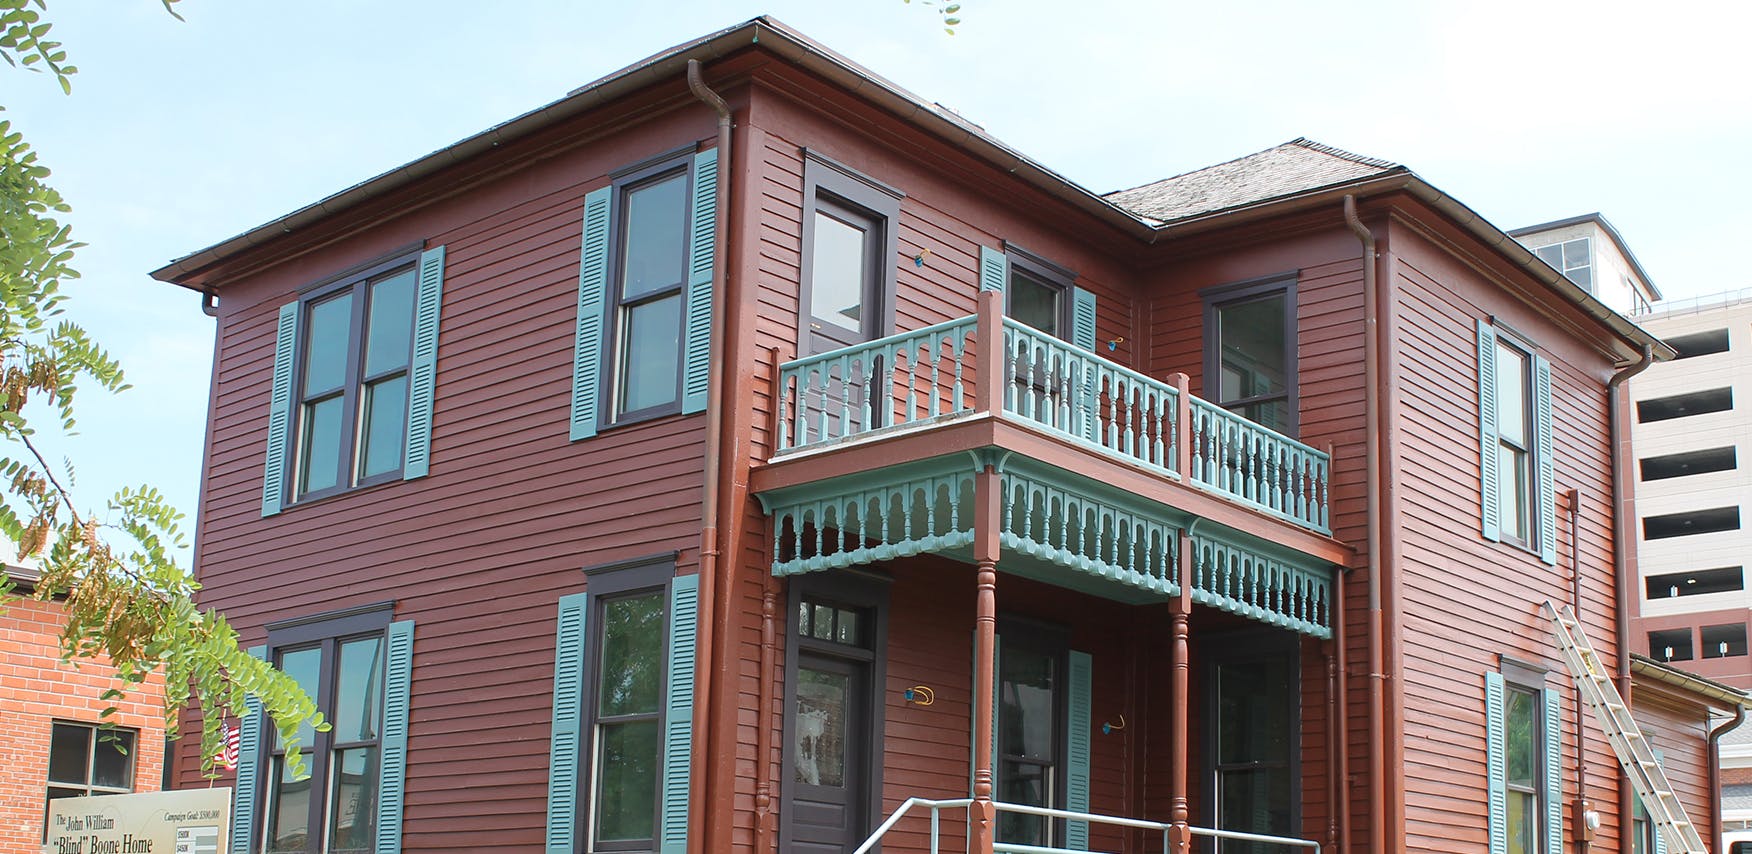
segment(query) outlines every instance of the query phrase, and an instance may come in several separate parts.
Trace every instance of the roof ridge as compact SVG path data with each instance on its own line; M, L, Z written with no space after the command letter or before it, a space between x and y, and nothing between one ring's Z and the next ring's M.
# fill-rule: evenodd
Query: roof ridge
M1358 163L1378 168L1394 168L1401 165L1391 161L1359 154L1322 143L1306 137L1298 137L1285 144L1299 146L1314 151Z

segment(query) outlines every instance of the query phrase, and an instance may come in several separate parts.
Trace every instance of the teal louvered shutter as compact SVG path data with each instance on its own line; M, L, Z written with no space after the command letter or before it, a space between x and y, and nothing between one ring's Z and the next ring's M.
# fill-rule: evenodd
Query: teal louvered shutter
M1557 536L1555 498L1552 399L1551 387L1552 371L1549 361L1535 353L1533 357L1535 439L1536 443L1537 489L1538 538L1541 558L1545 563L1555 565Z
M1486 673L1486 708L1489 854L1507 854L1507 807L1505 733L1505 683L1500 673Z
M1070 651L1068 661L1069 712L1068 710L1066 809L1075 812L1088 812L1090 796L1090 761L1092 726L1092 657L1086 652ZM1072 850L1089 851L1089 827L1086 821L1066 821L1066 847Z
M1005 292L1008 276L1008 266L1007 259L1002 251L981 245L980 250L980 290Z
M1079 347L1093 351L1096 345L1096 317L1097 299L1094 293L1079 287L1073 287L1072 292L1073 301L1072 310L1072 330L1071 343Z
M576 849L579 763L582 723L582 686L588 593L563 596L559 601L556 639L553 715L551 739L545 850L548 854L572 854Z
M1563 851L1562 750L1563 736L1558 691L1544 690L1544 710L1543 733L1545 741L1544 796L1546 811L1547 852L1555 852L1559 854Z
M438 342L445 261L445 247L439 246L423 251L418 261L418 282L413 331L413 351L410 373L408 426L405 434L404 479L424 477L428 474L434 403Z
M687 854L688 824L698 608L698 575L674 577L671 587L670 627L668 644L664 752L661 789L662 795L660 851L664 854Z
M388 628L384 692L384 715L381 737L380 791L379 795L375 854L400 854L402 833L407 747L410 720L412 651L414 620L391 622Z
M1482 536L1487 540L1499 542L1501 537L1499 528L1501 488L1497 457L1499 444L1495 370L1496 340L1495 332L1485 320L1479 320L1477 328L1478 364L1480 419Z
M256 819L259 814L261 781L260 775L263 717L261 701L251 695L247 700L247 711L239 723L239 738L237 767L233 791L233 800L229 840L229 854L253 854L256 848ZM249 649L249 654L259 659L267 660L267 646L257 646Z
M1650 828L1653 839L1653 854L1666 854L1667 850L1666 834L1661 827L1655 825L1648 817L1645 808L1644 816ZM1664 764L1664 757L1661 751L1654 749L1653 754L1657 764Z
M291 410L294 358L299 329L299 303L295 301L284 305L279 310L271 395L263 489L262 516L279 514L284 499Z
M602 360L604 316L608 278L608 249L612 212L612 187L604 187L590 193L585 197L575 337L569 437L574 440L592 437L597 433Z
M713 331L713 279L719 174L718 150L714 148L697 153L693 161L691 230L689 271L685 301L686 307L683 356L682 413L687 414L704 411L709 393L710 342Z
M1098 419L1099 391L1098 377L1091 362L1081 361L1069 367L1080 375L1073 381L1081 383L1078 410L1071 426L1084 440L1093 441L1096 437ZM1071 344L1093 352L1096 345L1096 318L1097 300L1095 294L1077 286L1072 292L1073 302Z

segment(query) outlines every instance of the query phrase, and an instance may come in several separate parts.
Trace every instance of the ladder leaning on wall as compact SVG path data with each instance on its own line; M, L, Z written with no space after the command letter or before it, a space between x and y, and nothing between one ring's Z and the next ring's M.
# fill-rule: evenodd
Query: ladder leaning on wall
M1702 839L1673 790L1647 739L1642 733L1609 674L1609 670L1594 651L1570 606L1557 607L1548 599L1542 608L1553 623L1557 643L1574 681L1586 702L1594 711L1647 814L1667 843L1669 850L1681 854L1709 854Z

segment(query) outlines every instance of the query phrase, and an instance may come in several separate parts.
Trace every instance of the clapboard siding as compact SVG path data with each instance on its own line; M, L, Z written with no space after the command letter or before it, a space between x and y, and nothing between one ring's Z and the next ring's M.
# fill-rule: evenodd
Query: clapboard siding
M478 185L405 216L339 235L293 259L222 285L214 400L197 573L205 586L201 603L227 614L247 644L261 642L265 622L393 599L397 618L416 621L404 851L538 847L544 823L556 600L585 587L580 567L620 558L676 551L682 573L697 568L703 420L675 416L606 430L594 439L570 443L567 426L583 196L620 166L687 143L712 141L711 116L702 110L669 110L612 136L519 166L511 177ZM275 314L303 285L417 241L447 249L430 475L291 506L276 517L261 518L260 503ZM195 785L192 743L185 743L181 783Z
M1609 746L1591 718L1578 729L1573 695L1539 605L1543 600L1570 601L1569 558L1573 544L1583 572L1582 615L1592 642L1608 661L1616 654L1613 614L1607 406L1602 378L1611 364L1587 348L1418 231L1395 226L1390 243L1394 262L1396 436L1400 503L1397 521L1404 567L1397 575L1402 605L1399 691L1403 692L1407 837L1429 851L1477 851L1485 845L1486 816L1483 673L1497 669L1500 655L1553 668L1544 687L1562 698L1563 779L1565 800L1574 798L1578 730L1583 734L1582 754L1592 770L1587 796L1597 804L1615 804L1614 763ZM1561 500L1558 516L1558 566L1546 566L1537 555L1480 538L1477 358L1474 323L1486 316L1496 316L1531 337L1553 366L1554 446L1557 491L1577 490L1580 528L1573 531ZM1618 823L1611 815L1594 844L1616 846Z

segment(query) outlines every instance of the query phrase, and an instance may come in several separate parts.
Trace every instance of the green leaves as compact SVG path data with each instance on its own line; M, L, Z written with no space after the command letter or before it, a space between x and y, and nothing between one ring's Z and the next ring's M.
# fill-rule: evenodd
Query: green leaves
M102 693L106 720L129 693L143 688L154 673L163 674L166 735L177 736L181 711L193 701L201 709L203 772L215 777L222 720L246 715L248 697L255 696L280 732L295 774L306 774L295 741L302 722L327 730L312 701L292 679L238 647L236 634L220 614L199 610L192 599L200 585L175 557L186 541L179 526L184 517L150 485L120 491L108 501L101 517L77 509L70 461L57 474L38 449L32 415L46 405L65 432L74 430L76 393L87 384L115 393L127 389L120 364L81 327L63 316L63 285L79 278L71 263L82 246L56 217L70 209L48 182L51 174L8 120L0 120L0 445L15 456L0 458L0 532L24 561L34 561L41 574L31 595L43 601L60 600L67 616L60 640L63 659L106 659L118 675L115 685ZM43 18L46 0L0 0L0 57L9 67L53 75L65 93L76 70ZM0 607L17 593L0 573ZM159 0L175 18L175 0Z
M961 3L950 3L941 5L935 0L920 0L920 5L937 9L946 33L950 35L955 35L954 27L959 26L962 22L958 15L961 9ZM903 0L904 3L911 4L913 0Z

